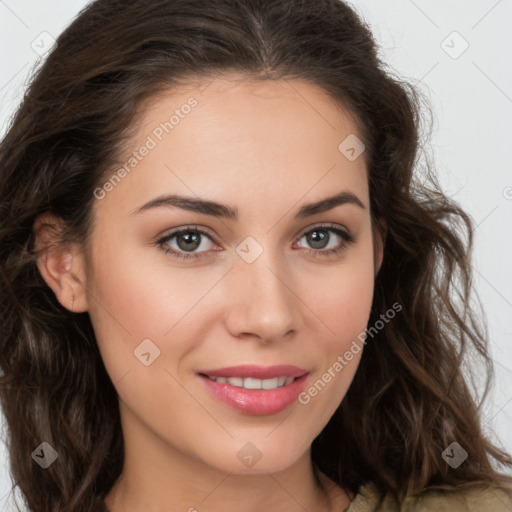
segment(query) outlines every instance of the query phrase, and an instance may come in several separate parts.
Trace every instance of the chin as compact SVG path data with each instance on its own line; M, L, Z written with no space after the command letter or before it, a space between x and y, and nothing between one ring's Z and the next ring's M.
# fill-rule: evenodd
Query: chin
M308 455L302 452L296 447L292 450L285 446L277 446L267 440L267 444L259 448L256 441L254 444L249 442L238 445L233 450L224 448L221 452L214 453L209 461L204 461L222 471L238 475L254 475L272 473L277 473L286 470L295 464L303 457ZM233 455L229 457L226 456L230 451Z

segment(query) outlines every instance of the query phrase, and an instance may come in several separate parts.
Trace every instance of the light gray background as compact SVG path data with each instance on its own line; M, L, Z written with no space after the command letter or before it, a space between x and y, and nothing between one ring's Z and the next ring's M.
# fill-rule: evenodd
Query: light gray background
M512 248L510 222L512 218L512 71L510 55L512 48L512 2L508 0L359 0L351 2L368 22L381 46L384 58L400 75L417 84L430 97L436 118L432 142L432 149L443 186L447 192L464 206L476 222L474 260L475 284L487 313L493 358L496 364L496 384L485 409L485 430L496 433L503 447L512 453ZM48 0L41 2L22 0L0 0L0 137L5 133L5 124L22 97L27 76L39 57L31 46L43 31L56 37L88 2L79 0ZM6 495L10 487L10 479L6 470L7 456L4 447L0 445L0 509L11 510Z

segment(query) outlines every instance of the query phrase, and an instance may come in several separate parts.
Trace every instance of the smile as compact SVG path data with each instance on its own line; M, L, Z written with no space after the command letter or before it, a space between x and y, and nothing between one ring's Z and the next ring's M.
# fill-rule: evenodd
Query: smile
M290 407L297 402L298 395L302 392L310 375L309 370L290 365L261 366L251 365L241 365L215 369L202 369L196 373L209 396L215 400L243 414L261 416L276 414Z
M270 390L279 388L290 384L296 379L292 377L281 376L267 379L261 379L249 377L245 378L237 377L213 377L206 375L209 379L221 384L229 384L233 386L252 390L257 389Z

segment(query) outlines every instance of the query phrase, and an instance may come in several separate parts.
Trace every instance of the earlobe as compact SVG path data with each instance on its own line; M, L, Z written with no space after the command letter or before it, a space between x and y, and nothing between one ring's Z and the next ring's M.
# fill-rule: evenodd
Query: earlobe
M76 244L59 244L59 237L62 225L58 218L52 214L46 213L37 218L34 223L33 230L35 239L34 248L34 253L39 271L44 280L53 291L60 304L72 312L84 312L88 310L87 296L85 292L85 277L83 273L83 256Z

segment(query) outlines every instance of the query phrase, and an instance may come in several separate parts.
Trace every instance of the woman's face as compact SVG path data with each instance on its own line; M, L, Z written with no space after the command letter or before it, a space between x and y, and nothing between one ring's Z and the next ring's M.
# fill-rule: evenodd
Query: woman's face
M218 78L208 84L169 91L149 105L122 161L128 165L112 169L111 179L96 190L95 225L86 261L73 261L73 271L80 276L86 291L74 305L89 312L106 368L119 394L125 444L136 454L169 454L175 460L189 460L228 472L273 472L285 469L305 455L346 394L361 358L361 336L369 318L376 266L372 236L365 160L354 124L317 87L302 81L238 81ZM221 380L210 380L213 373Z

